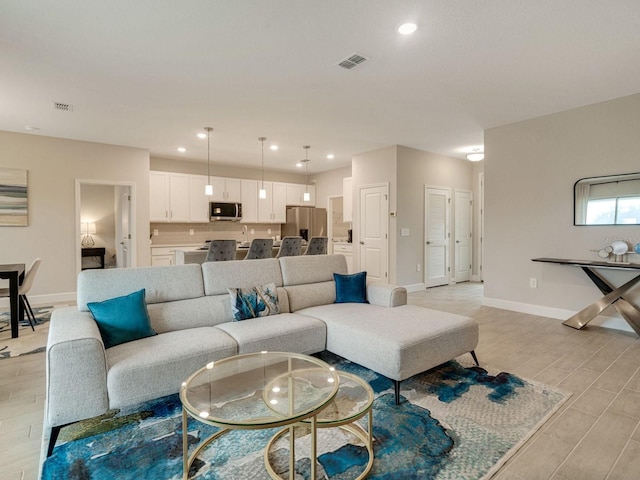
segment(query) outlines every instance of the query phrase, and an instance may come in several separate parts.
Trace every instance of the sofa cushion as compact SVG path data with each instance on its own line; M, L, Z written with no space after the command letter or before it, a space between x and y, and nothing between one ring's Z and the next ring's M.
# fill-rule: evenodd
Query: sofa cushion
M98 326L105 348L109 348L124 343L155 335L157 333L150 327L150 321L145 302L145 290L143 289L127 295L99 302L92 302L87 305Z
M366 276L366 272L360 272L350 275L343 275L334 273L334 277L336 285L336 298L335 303L367 303L366 292L367 294Z
M269 259L256 259L249 261L243 260L220 262L206 262L201 265L204 284L204 290L206 295L216 295L227 294L228 287L241 288L247 288L272 282L278 287L282 287L282 277L278 260L273 258Z
M87 303L103 301L112 298L125 295L142 288L146 290L145 300L148 304L203 297L204 289L201 267L195 264L155 267L129 268L125 269L85 270L78 275L77 300L79 311L88 311Z
M345 303L312 307L296 312L322 320L327 326L327 350L362 365L394 380L403 380L475 349L478 342L478 325L473 319L459 315L428 309L413 305L407 305L391 308L367 304Z
M304 285L296 285L284 287L288 295L290 311L293 312L309 307L334 303L336 296L335 281L326 282Z
M230 336L214 327L203 327L165 333L116 346L106 351L108 368L107 383L109 395L109 408L116 408L131 405L178 392L182 383L191 375L211 361L231 356L237 353L237 344Z
M278 297L275 283L272 282L265 285L257 286L250 288L228 288L234 319L239 321L264 316L276 315L280 313L279 306Z
M224 331L234 338L238 344L238 353L242 354L263 351L284 351L308 354L319 352L325 349L326 337L326 327L324 323L311 317L288 313L284 313L277 316L261 317L238 322L225 323L215 327Z
M346 258L342 255L304 255L293 257L283 257L279 259L282 272L283 286L300 285L325 282L334 280L333 273L344 274L348 273Z

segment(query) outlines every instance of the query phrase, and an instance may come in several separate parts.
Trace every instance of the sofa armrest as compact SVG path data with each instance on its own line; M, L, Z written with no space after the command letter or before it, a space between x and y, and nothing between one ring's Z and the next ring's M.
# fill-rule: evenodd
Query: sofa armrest
M107 364L104 346L96 322L89 312L80 312L74 307L53 310L50 326L46 352L46 397L45 420L48 426L59 426L103 414L108 410L107 375Z
M407 303L407 293L406 288L388 284L383 282L372 282L367 285L367 299L371 305L372 304L387 307L394 307L408 304Z

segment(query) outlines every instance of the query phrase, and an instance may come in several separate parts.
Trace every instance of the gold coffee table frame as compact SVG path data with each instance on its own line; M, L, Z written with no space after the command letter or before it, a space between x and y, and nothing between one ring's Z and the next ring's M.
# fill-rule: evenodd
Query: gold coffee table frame
M332 400L315 416L308 420L304 420L299 423L311 424L312 443L317 443L315 428L340 428L352 434L363 443L368 453L368 461L364 469L354 480L360 480L366 478L374 463L373 440L373 417L372 410L374 398L374 393L370 385L360 377L350 373L338 371L338 375L340 379L338 392ZM268 443L264 453L265 465L269 474L274 478L280 478L273 469L269 460L269 453L273 445L285 434L289 432L290 456L295 444L294 432L292 426L281 430L274 435ZM354 422L367 415L367 430ZM313 464L317 462L316 445L312 447ZM355 395L355 402L347 412L343 407L350 404ZM350 392L348 396L343 393L349 388ZM265 392L265 398L271 389L267 388ZM290 457L290 466L292 461Z
M338 393L339 377L335 369L319 359L305 355L285 352L261 352L230 357L212 362L197 371L184 382L180 390L180 399L182 403L183 439L183 479L188 480L191 466L202 450L218 438L231 430L265 429L289 425L293 433L294 424L305 421L311 425L312 458L316 458L316 416ZM204 440L190 456L188 452L188 416L204 424L220 427L219 431ZM257 393L265 390L276 379L285 380L286 389L277 398L278 402L265 402L266 397L264 393L258 397ZM295 479L295 446L292 440L290 452L289 480ZM247 402L254 412L252 416L240 416L237 404ZM266 461L264 466L273 479L281 479ZM311 461L311 479L316 478L316 461Z

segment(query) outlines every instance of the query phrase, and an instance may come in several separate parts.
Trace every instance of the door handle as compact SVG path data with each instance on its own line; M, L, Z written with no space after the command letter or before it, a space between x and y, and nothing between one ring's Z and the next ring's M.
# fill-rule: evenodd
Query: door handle
M459 243L461 242L458 240L456 240L457 245Z
M433 242L430 241L427 241L426 244L429 245Z
M363 241L358 242L362 245L363 245L366 243Z

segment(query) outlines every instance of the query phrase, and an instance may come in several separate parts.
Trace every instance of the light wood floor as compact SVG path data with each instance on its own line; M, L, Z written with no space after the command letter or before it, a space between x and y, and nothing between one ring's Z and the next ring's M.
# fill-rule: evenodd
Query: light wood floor
M496 475L493 480L599 480L640 479L640 339L634 334L594 327L577 331L561 325L560 321L481 306L482 302L482 284L466 283L409 294L409 303L471 316L480 323L480 342L476 352L481 363L564 389L574 394L554 417L544 425ZM44 353L0 361L0 479L17 480L37 479L44 399Z

